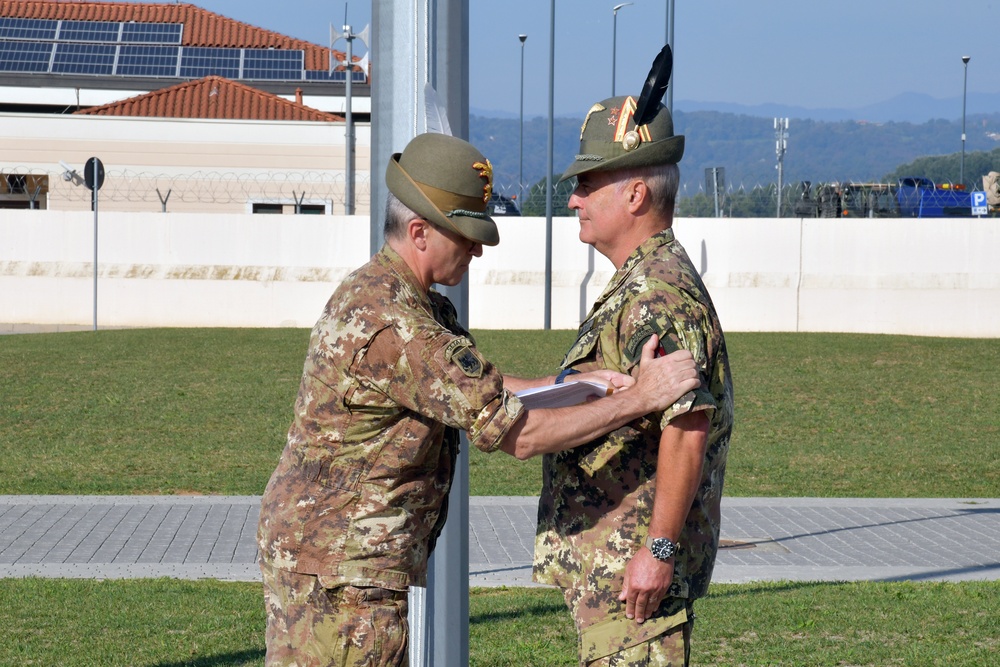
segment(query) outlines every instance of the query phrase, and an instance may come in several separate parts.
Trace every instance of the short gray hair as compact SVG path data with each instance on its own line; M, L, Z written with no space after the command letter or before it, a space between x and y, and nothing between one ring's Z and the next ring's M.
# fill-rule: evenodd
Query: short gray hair
M620 192L629 180L640 179L645 183L650 192L653 209L659 216L665 219L672 220L679 186L680 173L678 164L666 164L654 166L629 168L617 171L615 185Z
M405 228L407 223L414 218L421 218L421 216L411 210L394 195L390 191L387 195L383 232L384 238L402 238L405 234Z

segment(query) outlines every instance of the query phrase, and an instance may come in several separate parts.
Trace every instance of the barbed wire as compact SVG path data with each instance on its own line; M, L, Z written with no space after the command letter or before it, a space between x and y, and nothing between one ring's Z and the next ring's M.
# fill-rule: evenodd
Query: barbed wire
M165 206L167 202L190 204L244 204L248 202L285 201L327 201L341 207L345 202L346 179L344 174L320 171L266 172L249 172L202 170L184 173L149 172L122 169L107 171L100 193L102 201L109 202L142 204L157 203ZM0 173L24 176L25 183L40 183L39 177L49 177L43 192L51 202L88 202L92 196L79 172L54 172L36 167L0 165ZM370 180L367 173L358 173L355 179L355 198L367 201L370 197Z
M345 205L346 178L342 172L311 170L277 172L201 170L173 173L121 169L107 171L101 193L102 201L116 203L119 210L129 210L129 204L145 208L154 203L166 211L169 203L186 207L219 205L244 206L250 203L329 203L331 212L342 212ZM682 184L675 211L679 217L900 217L900 209L895 197L897 185L847 181L815 184L803 181L786 184L780 190L780 216L778 189L775 183L727 185L710 194L702 184L696 188ZM0 164L0 173L8 177L0 186L0 194L10 195L16 189L24 197L44 195L50 203L85 205L92 196L80 173L75 171L52 171L44 168ZM504 215L545 216L548 202L545 182L528 186L495 183L492 213ZM552 196L553 214L557 216L575 215L566 207L575 185L575 178L554 185ZM359 172L355 179L355 200L363 205L371 196L371 181L369 172ZM927 196L932 205L947 205L946 200L960 188L949 183Z
M829 218L852 217L899 217L903 215L897 195L898 185L857 181L845 181L814 183L804 181L785 184L781 187L780 212L777 183L770 183L729 185L719 189L718 195L707 192L704 186L693 187L681 185L674 214L680 217L716 217L739 218L784 217L822 217ZM546 212L546 185L541 183L522 189L515 186L496 185L494 190L517 203L521 215L544 216ZM949 215L970 215L966 207L954 207L956 193L961 193L963 189L950 182L943 182L923 195L926 208L962 208L962 212L952 211ZM553 215L574 215L566 208L574 184L567 182L553 187ZM989 215L997 215L1000 211L996 205L991 204Z

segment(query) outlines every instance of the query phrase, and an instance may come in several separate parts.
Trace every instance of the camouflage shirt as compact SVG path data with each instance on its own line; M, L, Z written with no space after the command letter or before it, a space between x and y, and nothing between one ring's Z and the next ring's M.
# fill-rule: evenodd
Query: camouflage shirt
M674 579L669 596L696 599L707 590L718 546L723 479L733 416L732 385L723 331L703 282L670 229L647 239L623 264L590 312L562 365L583 371L606 368L629 373L637 366L643 343L657 332L667 353L682 347L691 351L700 370L702 386L683 397L665 412L651 414L592 442L569 451L545 456L534 564L534 580L567 588L590 590L621 590L625 565L645 541L653 507L658 447L663 427L680 414L700 410L710 410L710 430L700 486L678 543Z
M313 330L286 447L263 495L257 541L263 559L277 568L320 576L326 586L345 583L400 589L425 583L427 558L444 520L444 506L453 476L459 429L467 431L470 442L483 451L494 451L523 411L519 400L504 389L501 372L480 357L468 332L460 327L452 303L436 292L426 293L398 254L386 245L372 260L348 277L335 291Z

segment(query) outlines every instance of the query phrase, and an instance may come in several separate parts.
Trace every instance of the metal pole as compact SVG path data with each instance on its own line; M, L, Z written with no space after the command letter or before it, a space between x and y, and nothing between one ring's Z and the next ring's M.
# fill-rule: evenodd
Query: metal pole
M429 564L427 611L430 622L430 666L467 667L469 662L469 442L463 433L449 500L448 518ZM468 139L469 135L469 42L469 3L465 0L420 0L426 7L428 38L428 80L444 98L450 125L455 136ZM468 326L469 281L467 274L458 286L441 288L441 292L452 301L464 326Z
M719 167L713 167L712 170L714 209L714 217L719 218L720 216L719 187Z
M344 35L347 42L346 59L345 112L346 140L346 150L345 215L355 215L355 201L354 197L355 185L355 143L352 110L353 49L352 51L353 40L355 36L351 31L351 25L343 25Z
M674 61L676 64L677 56L677 51L674 45L674 26L675 22L674 13L675 4L674 0L669 0L668 9L668 37L667 42L670 46L673 54ZM669 85L667 91L668 101L667 106L673 119L673 95L674 87L672 79L672 71L671 76L668 81Z
M549 75L548 122L547 153L546 200L545 255L544 323L544 330L551 330L551 314L552 250L553 198L554 129L554 100L555 16L555 0L550 0L550 30Z
M613 7L613 34L612 57L612 78L611 93L612 97L615 96L616 62L616 52L617 16L617 12L622 8L634 4L630 2L628 3L622 3Z
M425 131L423 107L425 82L430 82L442 98L454 136L468 138L469 43L468 3L463 0L419 0L412 2L373 0L372 82L372 173L371 240L373 254L381 247L386 189L382 175L392 154L400 152L415 135ZM413 587L410 592L410 666L441 665L460 667L468 664L468 486L468 443L462 442L449 504L448 519L429 565L428 588ZM461 321L467 323L467 278L462 285L442 290L455 305ZM421 605L426 597L426 613Z
M519 189L518 199L519 199L518 205L523 211L523 119L524 113L523 109L524 95L524 66L525 44L527 38L527 34L520 34L519 38L521 45L521 61L520 84L520 106L519 139L519 177L518 181Z
M616 52L617 50L616 45L617 23L617 7L615 7L613 13L613 31L612 54L612 65L611 88L611 96L614 97L616 88Z
M98 192L99 188L98 183L98 161L95 159L90 162L93 170L92 177L94 185L92 191L92 200L94 216L94 248L93 271L93 330L98 331Z
M962 131L961 138L962 149L961 152L960 175L959 183L965 185L964 174L965 150L966 134L966 102L967 80L967 66L971 56L963 56L962 60L964 68L963 93Z

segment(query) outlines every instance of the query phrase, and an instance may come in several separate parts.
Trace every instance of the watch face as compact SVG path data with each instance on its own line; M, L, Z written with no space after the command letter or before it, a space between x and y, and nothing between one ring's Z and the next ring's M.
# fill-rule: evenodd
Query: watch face
M676 549L675 544L666 538L657 538L650 541L649 546L650 550L655 558L662 561L668 560L673 556Z

